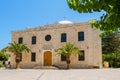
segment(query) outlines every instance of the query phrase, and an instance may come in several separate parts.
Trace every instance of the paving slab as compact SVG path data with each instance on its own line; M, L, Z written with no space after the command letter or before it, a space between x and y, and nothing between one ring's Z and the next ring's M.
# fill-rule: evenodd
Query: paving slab
M78 69L62 70L47 70L43 69L45 70L39 69L17 69L19 70L11 69L1 69L0 72L0 80L120 80L120 68L116 68L118 69Z

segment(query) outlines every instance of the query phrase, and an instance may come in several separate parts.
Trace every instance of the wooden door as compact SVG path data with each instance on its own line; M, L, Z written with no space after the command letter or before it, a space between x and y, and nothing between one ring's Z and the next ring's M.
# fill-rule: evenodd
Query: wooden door
M44 54L44 66L48 66L52 65L52 52L48 51L47 50Z

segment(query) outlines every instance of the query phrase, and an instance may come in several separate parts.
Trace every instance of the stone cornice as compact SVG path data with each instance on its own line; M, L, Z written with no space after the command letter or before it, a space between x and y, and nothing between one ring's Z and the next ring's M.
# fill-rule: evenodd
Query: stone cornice
M77 27L84 26L89 26L89 23L87 22L75 22L72 24L60 24L57 22L58 23L51 24L47 24L43 26L39 26L32 28L27 28L24 30L12 31L13 33L16 32L24 32L37 31L42 31L52 29L57 29L61 28L72 27L72 26L75 27L79 26Z

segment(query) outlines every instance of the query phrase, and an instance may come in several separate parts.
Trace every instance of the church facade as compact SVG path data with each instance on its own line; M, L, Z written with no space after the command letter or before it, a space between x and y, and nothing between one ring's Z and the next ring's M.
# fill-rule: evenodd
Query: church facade
M71 68L83 68L96 67L100 68L102 64L101 39L99 36L100 32L98 29L89 27L91 26L87 22L81 23L76 23L69 21L61 21L53 24L48 24L44 26L40 26L35 28L28 28L24 30L18 31L13 31L12 34L12 41L14 41L18 43L22 43L27 45L31 50L31 52L30 53L22 54L21 57L21 62L20 64L22 68L33 68L37 66L48 66L55 65L61 67L66 67L66 60L65 56L61 55L57 55L56 52L57 49L63 47L61 46L67 42L73 43L75 47L78 47L83 54L83 56L79 55L73 55L70 57L71 61ZM15 58L14 54L11 54L11 66L14 67L15 67Z

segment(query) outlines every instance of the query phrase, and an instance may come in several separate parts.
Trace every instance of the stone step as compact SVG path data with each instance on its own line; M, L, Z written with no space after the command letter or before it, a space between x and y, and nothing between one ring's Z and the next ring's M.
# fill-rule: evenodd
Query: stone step
M57 70L58 68L54 66L36 66L32 69L50 69Z

